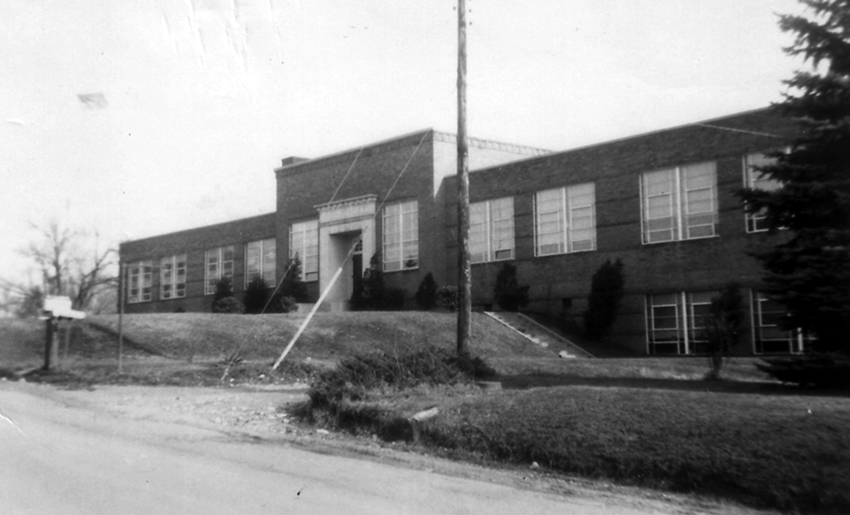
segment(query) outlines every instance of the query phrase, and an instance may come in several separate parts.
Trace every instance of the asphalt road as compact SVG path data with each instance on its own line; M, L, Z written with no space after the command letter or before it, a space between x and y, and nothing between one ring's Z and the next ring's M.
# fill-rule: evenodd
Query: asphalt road
M47 386L4 382L0 384L0 513L8 515L31 514L204 514L452 514L538 514L551 513L581 515L659 513L653 509L532 491L501 484L449 476L377 461L311 452L276 442L227 435L213 429L172 423L147 416L132 418L85 403L78 394L71 396Z

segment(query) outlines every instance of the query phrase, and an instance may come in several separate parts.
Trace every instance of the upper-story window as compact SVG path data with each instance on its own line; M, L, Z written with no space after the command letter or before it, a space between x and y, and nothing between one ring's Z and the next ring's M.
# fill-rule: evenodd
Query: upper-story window
M585 183L572 186L540 191L535 194L535 256L542 256L572 252L595 250L596 246L595 197L595 183Z
M513 196L470 204L470 223L469 238L470 258L472 263L477 263L510 259L514 258L514 219Z
M127 299L128 303L138 303L151 301L152 293L152 260L147 260L130 263L128 266L128 290Z
M289 259L293 259L297 256L301 262L303 281L308 282L317 280L319 267L318 258L319 251L318 236L318 220L311 220L290 225Z
M775 163L776 159L761 153L757 153L748 155L744 157L744 183L746 188L757 189L767 191L773 191L781 187L781 183L768 177L766 174L762 174L757 168L771 165ZM767 231L769 227L763 210L754 214L746 213L745 216L747 232L758 232Z
M215 294L216 284L222 277L232 278L234 269L234 245L205 250L205 295Z
M186 254L183 254L162 258L160 266L160 299L164 300L169 299L186 297Z
M642 209L642 230L644 243L653 243L709 237L716 235L718 217L716 163L712 162L701 163L644 173L640 177Z
M414 200L386 206L383 211L383 263L384 271L394 271L418 268L419 260L418 229L418 202Z
M253 280L258 277L262 278L268 287L272 287L276 286L276 239L269 239L250 242L246 245L245 256L245 287Z

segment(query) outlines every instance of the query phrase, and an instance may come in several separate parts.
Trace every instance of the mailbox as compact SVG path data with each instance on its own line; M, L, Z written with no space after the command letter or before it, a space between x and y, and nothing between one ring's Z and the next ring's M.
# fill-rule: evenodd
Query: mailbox
M85 313L81 311L71 310L72 302L69 297L61 296L47 296L44 301L43 310L46 316L56 318L60 318L81 319L85 318Z

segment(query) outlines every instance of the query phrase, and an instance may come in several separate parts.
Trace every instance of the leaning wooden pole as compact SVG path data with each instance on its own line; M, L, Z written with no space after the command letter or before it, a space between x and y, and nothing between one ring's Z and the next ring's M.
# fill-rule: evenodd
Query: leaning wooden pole
M457 80L458 102L457 160L458 190L458 290L459 298L457 328L457 351L459 355L468 353L471 328L471 275L469 249L469 188L468 165L468 146L466 130L466 75L467 71L466 56L466 0L458 0L458 76Z

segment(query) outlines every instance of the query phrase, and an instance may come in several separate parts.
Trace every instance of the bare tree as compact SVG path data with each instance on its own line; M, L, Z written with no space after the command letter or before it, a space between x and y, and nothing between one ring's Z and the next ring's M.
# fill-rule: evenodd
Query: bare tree
M91 233L53 220L43 227L31 223L31 227L40 235L22 253L33 260L41 272L44 292L48 295L63 295L71 298L74 309L85 310L100 303L94 302L97 296L108 295L117 285L117 278L114 273L116 249L101 246L97 232Z

